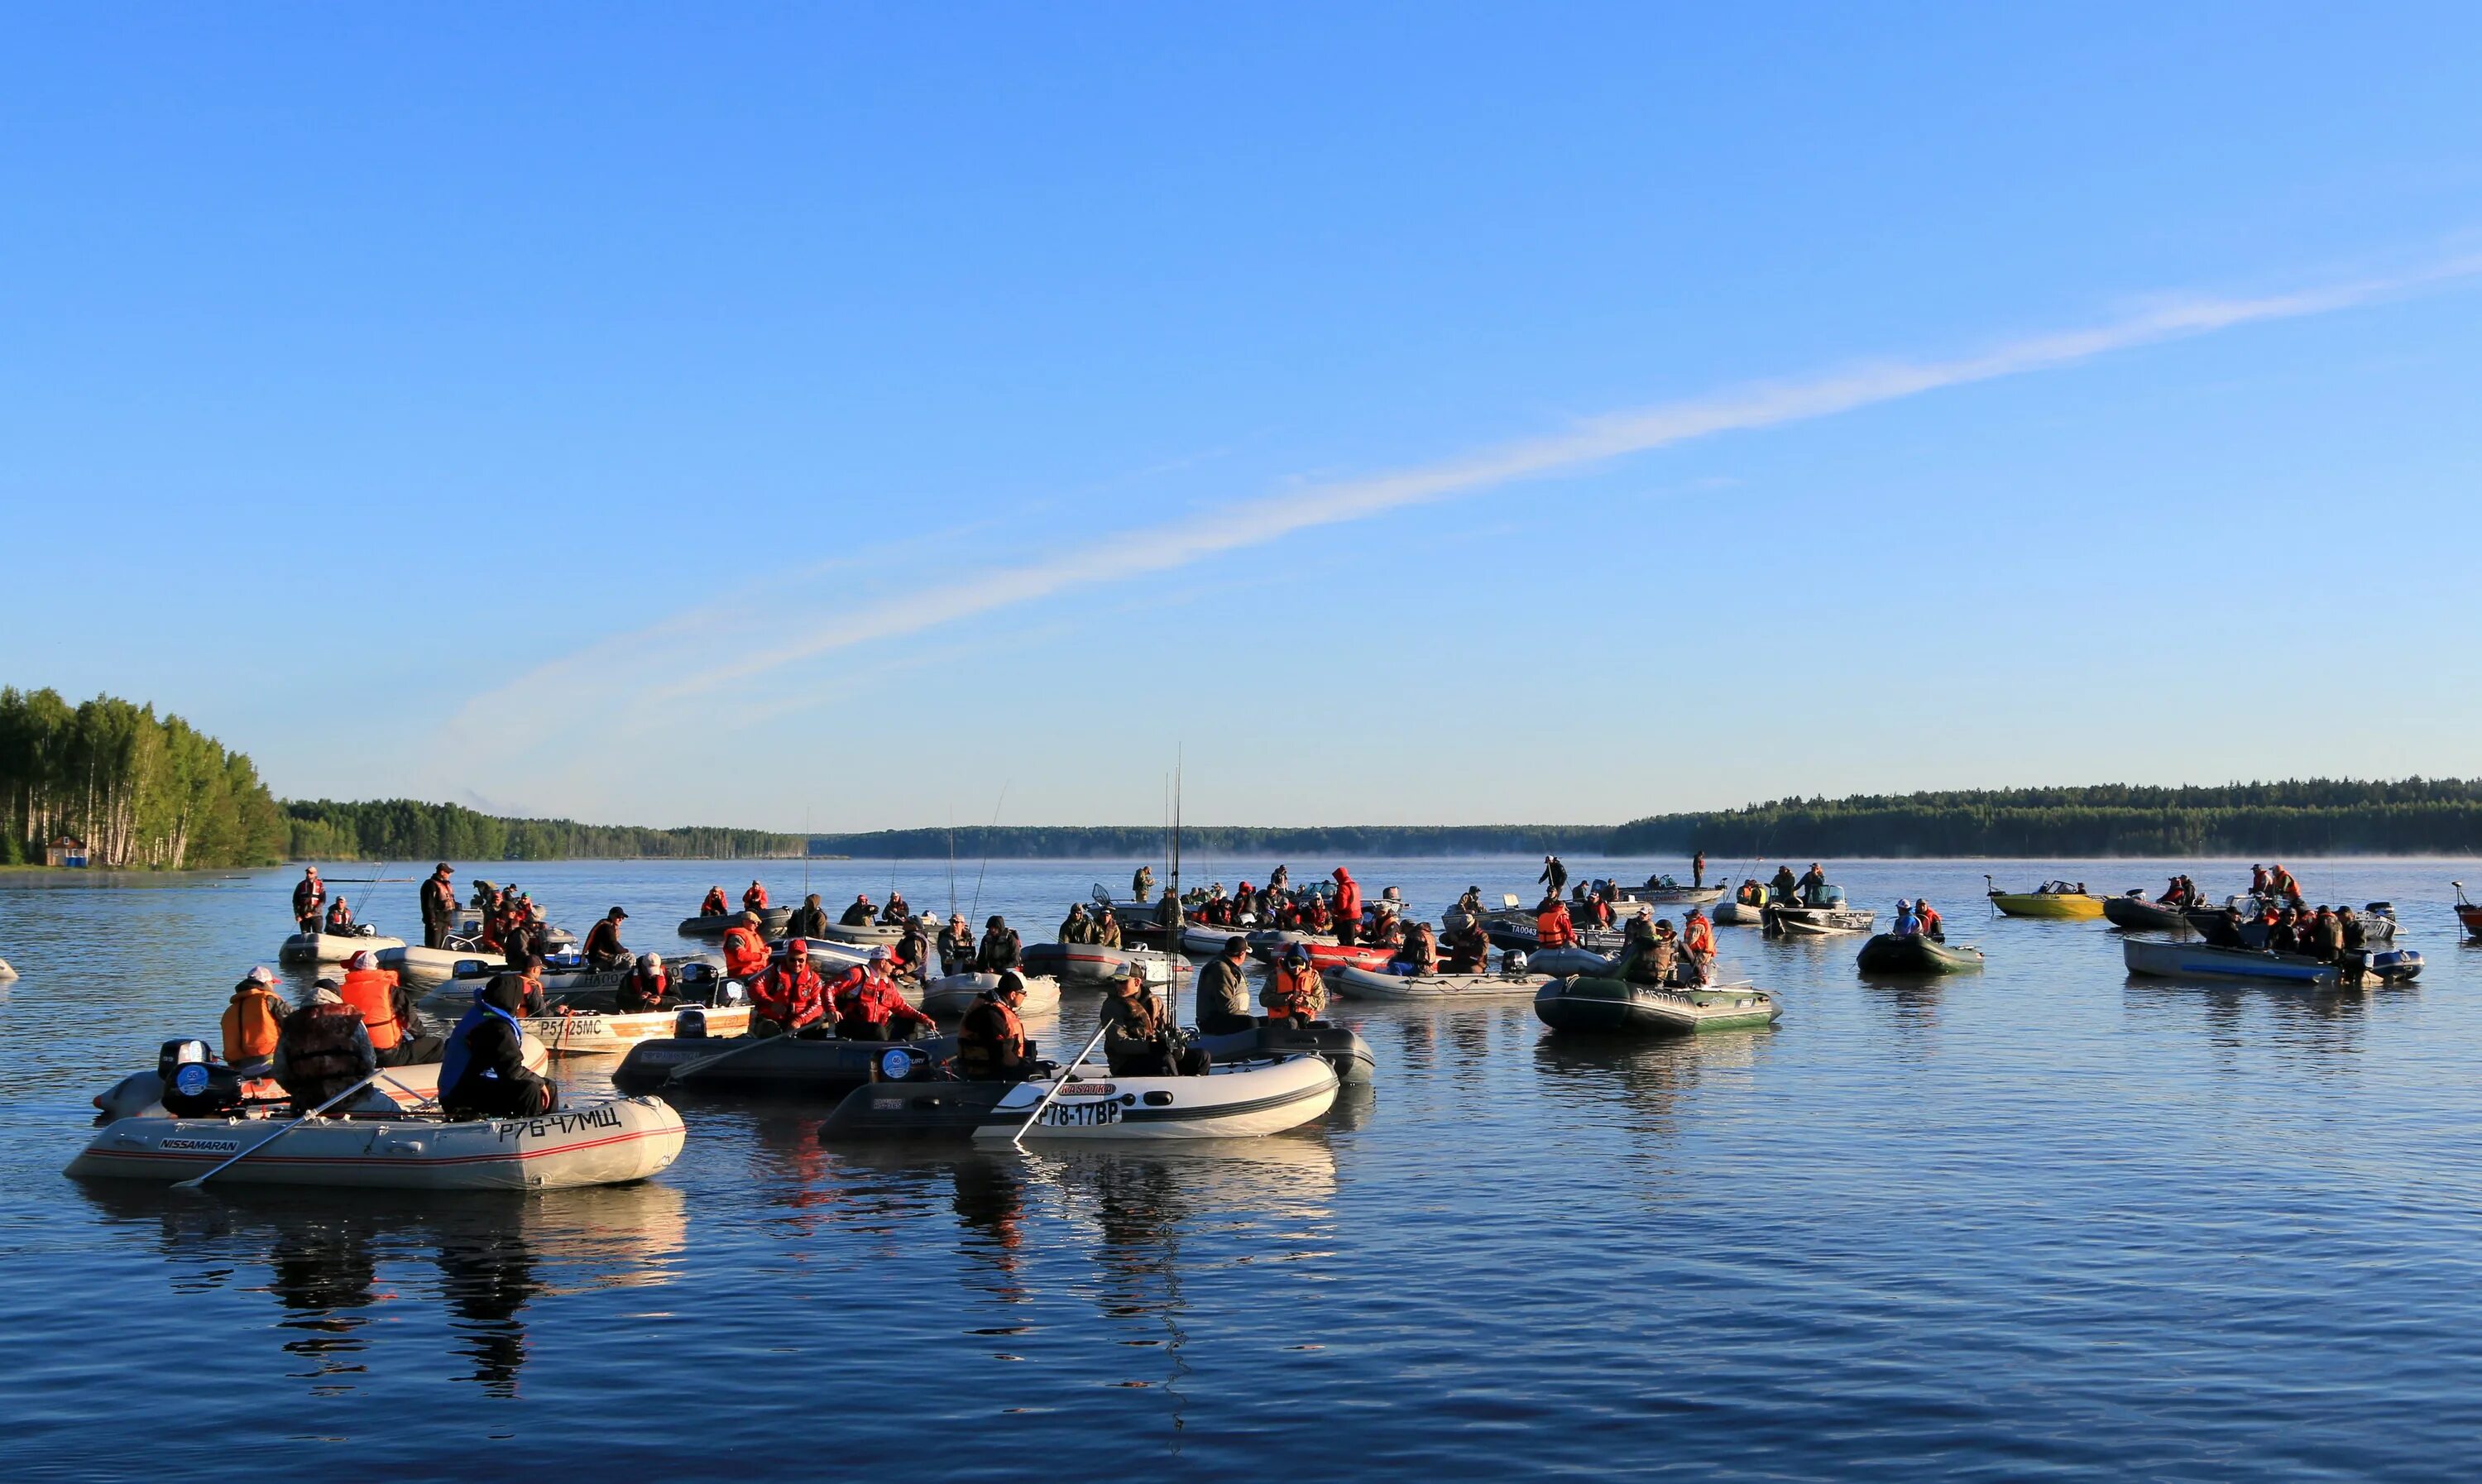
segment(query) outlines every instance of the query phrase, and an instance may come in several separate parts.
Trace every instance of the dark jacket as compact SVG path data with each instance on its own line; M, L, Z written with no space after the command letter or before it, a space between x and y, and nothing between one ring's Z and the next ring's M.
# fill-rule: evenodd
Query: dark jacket
M1209 1034L1222 1034L1252 1028L1255 1020L1242 967L1221 954L1200 969L1197 994L1198 1028Z

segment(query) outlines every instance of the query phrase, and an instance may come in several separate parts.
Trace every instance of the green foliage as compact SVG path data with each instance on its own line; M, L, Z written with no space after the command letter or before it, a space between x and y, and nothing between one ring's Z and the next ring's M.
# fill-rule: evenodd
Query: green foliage
M245 755L231 754L181 719L111 697L97 697L71 709L56 692L0 689L0 861L40 861L49 839L63 834L85 839L92 866L119 868L206 868L271 863L278 859L285 834L275 802Z
M293 860L462 861L666 858L713 859L800 856L804 845L801 835L713 828L656 829L589 825L564 819L520 819L487 815L460 806L399 799L352 803L290 801L282 807L291 838L286 854Z
M1365 858L1598 851L1608 832L1603 826L1466 826L1434 827L1360 826L1286 828L1185 826L1181 832L1184 854L1262 856L1329 862ZM960 859L1111 859L1155 861L1168 852L1170 833L1158 827L966 827L954 831L954 852ZM951 832L942 828L812 836L812 853L866 859L937 860L950 854Z
M1613 832L1609 848L1616 856L1704 851L1711 857L2152 856L2393 854L2461 854L2482 849L2482 781L2413 779L2396 782L2314 780L2178 788L2105 785L1782 800L1717 813L1657 816L1633 821Z

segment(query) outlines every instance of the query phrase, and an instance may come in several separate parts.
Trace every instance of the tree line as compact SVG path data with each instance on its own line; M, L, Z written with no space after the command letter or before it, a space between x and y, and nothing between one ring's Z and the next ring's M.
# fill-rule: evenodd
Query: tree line
M286 853L291 860L463 861L673 858L799 858L804 852L804 837L798 835L707 827L667 829L586 824L567 819L526 819L488 815L461 806L397 799L366 802L292 801L282 807L289 830Z
M2175 787L2110 785L1783 799L1731 810L1654 816L1632 821L1610 833L1609 851L1616 855L1679 854L1700 850L1718 860L1816 856L1934 857L1944 856L2152 856L2404 854L2466 854L2482 850L2482 780L2409 780L2392 782L2312 780Z
M64 835L84 841L92 868L207 868L274 863L286 848L286 827L281 811L247 755L230 752L176 716L104 695L71 707L52 689L0 688L0 864L40 861L50 841Z
M1263 856L1310 860L1599 851L1610 831L1606 826L1349 826L1284 828L1189 825L1181 830L1181 849L1187 855ZM1107 859L1154 863L1169 856L1171 832L1160 827L962 826L958 827L810 835L811 854L868 859L930 860L955 855L960 859Z

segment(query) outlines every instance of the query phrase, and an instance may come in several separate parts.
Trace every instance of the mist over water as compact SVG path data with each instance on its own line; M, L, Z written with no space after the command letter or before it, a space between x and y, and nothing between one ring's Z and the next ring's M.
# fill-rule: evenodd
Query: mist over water
M115 888L67 876L0 876L0 952L23 976L0 988L0 1286L13 1364L0 1412L12 1477L125 1476L239 1466L260 1480L363 1473L708 1478L874 1471L892 1477L1320 1477L1346 1470L1493 1478L1586 1472L2008 1478L2074 1471L2220 1480L2281 1471L2426 1479L2459 1472L2482 1417L2482 1090L2472 1073L2482 948L2460 945L2447 882L2472 862L2293 861L2315 902L2391 900L2429 967L2416 986L2337 997L2284 988L2190 989L2128 978L2105 925L1989 918L1982 873L2019 889L2057 874L2109 893L2188 869L2215 895L2240 888L2247 862L1862 861L1830 871L1862 906L1927 891L1990 967L1944 981L1863 981L1853 938L1767 943L1752 929L1719 929L1726 977L1751 977L1786 1005L1774 1030L1617 1046L1551 1039L1523 1003L1442 1012L1338 1003L1378 1055L1378 1084L1306 1131L1195 1150L1031 1155L820 1147L817 1108L685 1100L689 1146L671 1172L640 1187L501 1198L243 1190L198 1197L67 1181L59 1172L90 1131L88 1099L179 1033L212 1035L230 985L285 934L291 870ZM481 863L459 872L518 882L572 929L622 904L635 949L693 950L671 931L710 883L799 899L801 862ZM960 866L957 905L1043 938L1096 881L1123 895L1130 862L996 862ZM1348 861L1371 892L1393 884L1427 916L1470 884L1529 898L1538 861ZM810 883L831 907L890 885L886 862L813 862ZM415 923L408 882L344 888L384 931ZM894 868L916 908L949 909L943 862ZM1274 861L1191 861L1188 880L1259 881ZM1573 874L1636 881L1679 862L1570 861ZM1090 1027L1098 996L1071 992L1046 1045ZM571 1096L601 1090L612 1061L561 1065ZM1297 882L1335 862L1290 861Z

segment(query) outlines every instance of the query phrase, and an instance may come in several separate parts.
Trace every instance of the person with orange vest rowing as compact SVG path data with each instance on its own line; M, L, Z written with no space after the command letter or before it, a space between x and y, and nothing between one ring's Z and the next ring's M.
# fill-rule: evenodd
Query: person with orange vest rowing
M275 991L276 976L264 966L255 967L235 988L222 1020L224 1063L237 1068L251 1068L266 1062L276 1050L283 1020L292 1009Z
M1322 1016L1328 1004L1328 994L1321 975L1304 944L1296 942L1289 947L1282 961L1274 968L1258 999L1267 1010L1267 1020L1270 1025L1289 1024L1303 1027Z
M1332 874L1336 886L1334 901L1334 929L1338 945L1352 945L1360 928L1362 910L1362 894L1360 887L1345 867L1337 866Z
M726 914L730 909L720 885L711 887L700 904L699 916L720 916Z
M885 947L873 947L867 955L865 964L849 972L837 987L833 1000L838 1014L837 1034L844 1039L862 1041L902 1041L916 1030L935 1031L937 1022L909 1003L887 973L890 955Z
M440 1036L426 1034L397 973L379 968L371 952L361 951L353 954L336 993L341 1000L360 1014L379 1067L410 1066L438 1060L445 1043Z
M752 1033L760 1036L793 1034L818 1040L828 1035L826 985L808 964L806 940L794 939L786 941L783 959L749 983L753 1007Z
M1579 941L1573 922L1565 904L1556 895L1546 895L1537 909L1537 950L1577 945Z
M758 927L759 917L755 912L744 912L734 925L723 937L722 949L726 976L748 982L768 969L771 952ZM791 955L793 943L800 943L806 964L806 941L796 939L788 941L787 955Z
M742 903L746 912L762 913L768 908L768 893L759 881L754 879L742 895Z
M582 947L583 954L592 967L599 972L630 967L634 958L620 941L620 924L628 914L620 905L610 908L606 915L592 926Z

